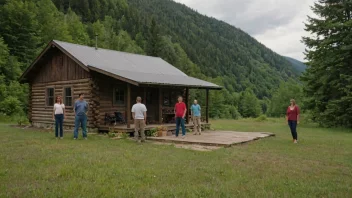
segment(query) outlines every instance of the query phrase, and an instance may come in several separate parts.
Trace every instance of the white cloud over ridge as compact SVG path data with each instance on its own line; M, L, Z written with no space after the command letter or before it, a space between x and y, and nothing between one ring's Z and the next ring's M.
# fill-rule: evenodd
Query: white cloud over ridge
M243 30L248 33L270 49L282 55L287 56L303 61L304 57L303 53L305 48L304 44L300 42L302 37L308 35L304 30L304 23L307 19L307 15L312 15L310 7L315 2L311 0L236 0L174 0L174 1L185 4L203 14L222 20Z

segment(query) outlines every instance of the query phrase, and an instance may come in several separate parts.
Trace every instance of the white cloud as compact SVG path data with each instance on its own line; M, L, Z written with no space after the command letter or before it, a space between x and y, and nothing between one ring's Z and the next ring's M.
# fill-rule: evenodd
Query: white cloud
M308 34L304 31L304 23L307 19L307 15L313 15L309 7L313 4L312 0L238 0L174 0L184 4L198 11L203 14L217 18L237 27L245 31L255 38L260 42L279 54L292 57L301 60L305 59L303 54L305 47L301 42L301 37Z

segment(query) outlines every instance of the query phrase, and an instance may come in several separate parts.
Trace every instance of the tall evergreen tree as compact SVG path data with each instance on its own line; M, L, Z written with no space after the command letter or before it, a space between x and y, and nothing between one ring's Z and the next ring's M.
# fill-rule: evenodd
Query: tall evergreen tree
M312 36L302 38L308 49L306 56L309 67L306 73L302 79L306 85L304 90L307 100L305 104L307 108L311 109L314 117L319 123L329 126L335 126L339 125L352 127L352 33L352 1L348 0L319 0L312 8L317 17L309 17L306 26L306 31L310 32Z
M155 19L153 18L151 22L151 26L149 30L148 38L147 43L147 50L146 48L147 55L151 56L155 56L156 57L159 55L160 51L161 42L161 38L158 25L156 23Z

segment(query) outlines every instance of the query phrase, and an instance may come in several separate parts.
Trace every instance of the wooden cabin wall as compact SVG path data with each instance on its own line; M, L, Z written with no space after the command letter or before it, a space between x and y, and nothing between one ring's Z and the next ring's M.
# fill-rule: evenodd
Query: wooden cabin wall
M33 125L39 127L52 127L54 123L53 119L52 121L53 106L48 106L46 101L47 99L47 88L54 88L54 97L59 96L64 96L64 88L71 87L72 101L72 106L66 106L66 114L64 122L65 128L72 127L74 126L74 118L73 105L79 94L84 92L86 101L88 102L90 106L88 114L88 127L94 127L93 116L91 112L93 108L91 100L92 98L92 82L90 77L90 73L85 70L69 57L56 48L52 48L41 61L39 60L36 67L30 75L30 90L29 118Z
M93 78L97 85L98 89L95 90L99 96L99 109L97 113L98 126L99 125L104 125L105 123L105 113L112 114L115 112L120 112L125 115L126 115L126 105L113 105L113 91L114 87L119 86L119 87L127 89L127 84L121 81L116 80L110 77L109 77L96 73L95 72Z
M117 80L100 74L94 73L93 78L96 83L97 81L97 86L99 90L97 90L97 95L99 95L99 114L97 120L99 120L98 125L105 125L105 113L112 114L115 112L120 112L124 115L126 119L127 111L127 83L122 81ZM142 102L146 105L147 109L147 113L148 121L154 123L158 122L158 118L159 112L158 114L159 103L158 94L159 89L151 87L138 87L130 84L131 88L131 108L136 102L136 97L138 96L142 97ZM115 87L121 88L125 90L125 105L114 105L113 100L113 91ZM131 124L133 121L131 116L131 118ZM129 108L128 111L132 111Z
M87 78L87 79L74 80L68 81L64 81L45 83L37 83L31 85L31 113L30 117L33 125L40 127L49 127L54 124L54 121L52 120L53 106L47 106L46 97L46 89L50 87L50 88L54 88L54 97L59 96L64 96L64 87L71 87L72 93L72 106L66 106L66 114L64 122L65 127L74 127L74 115L73 106L75 101L80 93L85 93L85 99L90 105L91 103L92 96L91 91L91 79ZM91 104L89 108L88 115L88 127L94 128L94 123L89 122L93 120L92 108Z
M35 75L32 80L32 84L39 83L54 82L63 81L83 79L90 78L90 74L79 65L73 60L62 52L55 48L49 51L50 56L40 61L40 66L35 70L36 72L31 75Z

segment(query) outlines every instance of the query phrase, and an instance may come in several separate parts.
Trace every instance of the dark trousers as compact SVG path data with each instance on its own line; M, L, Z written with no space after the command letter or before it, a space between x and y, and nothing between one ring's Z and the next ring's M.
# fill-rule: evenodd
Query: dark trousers
M58 136L59 129L57 128L60 128L60 137L63 137L63 114L56 114L55 117L55 137L59 137Z
M80 125L82 129L82 131L83 138L85 138L87 137L87 132L86 128L87 122L87 118L86 114L82 114L84 115L76 115L75 118L75 123L74 134L74 138L78 138L78 132Z
M297 130L296 132L297 125L297 121L294 121L290 120L289 119L288 124L290 128L293 139L297 140Z
M181 124L182 131L182 135L185 135L186 132L185 127L185 123L184 118L180 117L176 117L176 136L180 135L179 134L179 128Z

